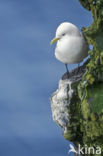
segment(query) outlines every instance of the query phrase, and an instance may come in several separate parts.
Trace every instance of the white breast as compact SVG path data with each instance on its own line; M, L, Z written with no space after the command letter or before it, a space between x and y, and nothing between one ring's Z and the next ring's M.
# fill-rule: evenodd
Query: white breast
M85 40L83 36L81 35L79 36L66 36L58 41L57 44L55 51L55 55L58 60L64 63L71 64L73 64L81 62L88 54L88 45Z

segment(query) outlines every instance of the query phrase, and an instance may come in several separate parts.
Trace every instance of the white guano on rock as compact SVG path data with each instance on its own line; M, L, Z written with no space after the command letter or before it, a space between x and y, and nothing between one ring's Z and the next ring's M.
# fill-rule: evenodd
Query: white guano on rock
M59 82L59 86L56 92L55 91L51 97L51 101L52 115L54 121L64 129L64 131L66 131L66 127L69 122L68 105L69 107L70 101L71 99L73 94L73 90L71 86L72 82L72 81L67 79L65 80L60 80Z

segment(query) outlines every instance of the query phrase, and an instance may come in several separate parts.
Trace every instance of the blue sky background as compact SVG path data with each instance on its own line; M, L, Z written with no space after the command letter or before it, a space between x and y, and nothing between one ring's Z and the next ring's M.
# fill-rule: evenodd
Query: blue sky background
M43 156L41 155L49 156L68 156L69 142L65 140L62 136L62 131L52 120L51 110L50 105L49 99L52 93L56 90L58 85L58 81L65 72L65 68L63 64L55 59L54 54L54 49L55 45L50 46L50 40L54 37L57 26L62 22L67 21L71 22L80 28L84 26L88 26L91 24L92 20L91 14L87 11L79 4L78 0L11 0L0 0L0 156ZM70 65L69 68L74 68L74 65Z

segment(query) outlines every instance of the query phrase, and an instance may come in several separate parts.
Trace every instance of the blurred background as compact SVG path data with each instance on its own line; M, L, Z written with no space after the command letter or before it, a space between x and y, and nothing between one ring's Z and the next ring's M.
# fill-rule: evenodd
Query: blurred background
M78 0L51 0L53 1L45 0L0 0L0 156L43 156L41 155L50 156L68 156L69 142L63 138L61 128L56 125L53 121L51 112L50 101L49 99L52 93L56 90L58 86L58 82L61 77L65 72L65 66L60 62L55 59L54 55L54 51L55 45L50 46L51 39L55 36L55 32L58 25L62 22L68 21L74 24L80 29L82 27L86 27L90 25L92 21L91 13L87 11L79 4ZM69 69L73 69L75 65L69 65Z

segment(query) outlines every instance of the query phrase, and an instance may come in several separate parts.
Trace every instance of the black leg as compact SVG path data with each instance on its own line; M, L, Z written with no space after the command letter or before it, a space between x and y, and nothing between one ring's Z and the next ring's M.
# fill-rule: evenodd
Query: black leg
M66 69L67 73L67 77L69 78L69 74L70 76L67 64L65 64Z

